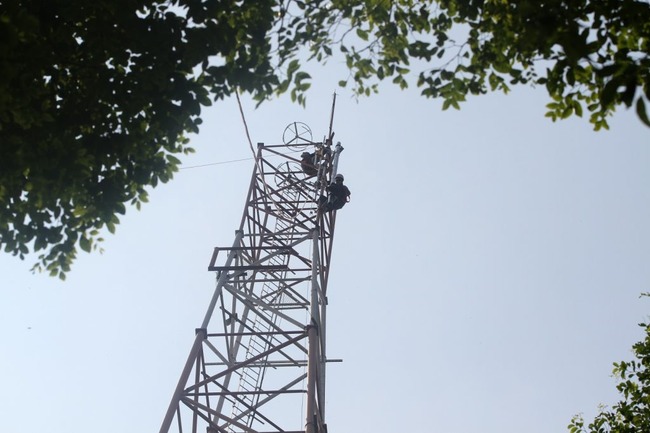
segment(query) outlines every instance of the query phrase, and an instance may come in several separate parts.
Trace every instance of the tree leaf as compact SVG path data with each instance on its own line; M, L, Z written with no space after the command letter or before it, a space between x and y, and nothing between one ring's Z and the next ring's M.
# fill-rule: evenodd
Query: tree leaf
M647 115L646 106L645 102L642 97L639 97L636 103L636 111L638 116L641 120L646 126L650 127L650 120Z
M79 244L82 250L86 252L90 252L91 250L91 242L84 236L82 236L79 241Z

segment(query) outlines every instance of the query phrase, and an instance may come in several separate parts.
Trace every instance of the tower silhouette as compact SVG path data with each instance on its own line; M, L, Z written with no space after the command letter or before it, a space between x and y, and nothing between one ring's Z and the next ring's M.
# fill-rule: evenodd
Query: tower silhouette
M217 273L216 287L201 325L196 331L194 342L160 429L160 433L237 433L241 432L262 433L323 433L327 431L325 420L325 380L327 363L326 346L327 291L336 214L319 209L327 186L335 177L342 145L332 145L331 121L329 134L320 142L312 141L311 130L303 123L293 123L285 129L282 145L258 144L253 173L241 221L231 247L215 247L208 269ZM310 153L308 168L299 153Z

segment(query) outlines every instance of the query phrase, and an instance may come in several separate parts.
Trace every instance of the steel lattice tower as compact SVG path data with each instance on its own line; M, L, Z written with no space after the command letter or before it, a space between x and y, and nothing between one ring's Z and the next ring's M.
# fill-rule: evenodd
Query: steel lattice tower
M332 145L333 131L321 142L313 142L307 125L295 123L285 129L284 143L277 145L258 144L254 170L241 222L231 247L215 248L209 266L217 275L216 288L201 326L197 329L193 344L159 433L231 433L248 432L323 433L327 431L325 420L325 368L328 361L326 354L326 322L327 290L336 212L319 212L318 200L336 173L339 156L343 149L340 144ZM318 174L310 177L303 172L298 155L301 150L314 153Z

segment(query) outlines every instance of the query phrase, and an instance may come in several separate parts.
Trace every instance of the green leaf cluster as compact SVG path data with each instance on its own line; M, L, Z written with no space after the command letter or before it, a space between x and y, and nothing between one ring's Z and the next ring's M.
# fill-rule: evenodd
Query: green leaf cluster
M468 95L479 95L491 91L508 92L511 86L524 84L545 87L550 97L547 116L554 120L587 113L596 130L608 127L607 119L618 106L634 107L641 121L650 127L646 106L650 97L650 6L648 2L633 0L479 0L451 0L429 1L405 0L338 0L297 2L301 6L284 12L292 17L291 24L306 31L291 31L292 27L281 27L278 43L281 47L289 39L291 50L280 54L290 57L301 47L308 47L313 57L323 61L338 51L343 56L350 72L348 77L339 81L340 86L352 85L357 95L368 95L377 91L378 81L387 80L405 89L414 75L416 84L424 97L443 98L443 109L450 107L458 108Z
M571 421L568 427L570 433L623 433L646 432L650 431L650 324L639 324L645 331L645 338L633 346L634 360L614 363L613 375L618 381L617 387L622 399L610 409L604 408L598 413L590 423L586 423L582 415L576 415Z
M254 94L269 91L273 85L267 34L273 22L272 2L113 0L109 1L61 0L18 0L0 3L0 199L0 250L23 258L33 252L40 254L34 268L64 279L79 249L86 251L98 249L103 229L113 233L127 206L146 203L148 189L172 179L180 164L178 156L191 152L186 134L199 132L201 108L239 88Z
M494 91L508 92L513 85L544 86L550 97L547 116L553 120L588 114L596 129L607 128L607 118L619 106L634 107L640 120L650 127L647 105L650 98L650 3L637 0L286 0L95 0L16 0L0 4L0 250L22 257L35 251L41 254L36 268L64 277L78 250L96 250L103 229L112 233L129 204L137 208L146 201L148 189L172 179L183 154L190 152L187 136L200 130L202 108L237 91L250 93L259 103L285 92L297 103L304 104L312 80L307 68L310 63L323 64L333 57L347 65L346 75L336 78L341 86L351 86L356 95L372 95L385 80L405 89L414 83L425 97L442 99L442 109L458 108L469 96Z

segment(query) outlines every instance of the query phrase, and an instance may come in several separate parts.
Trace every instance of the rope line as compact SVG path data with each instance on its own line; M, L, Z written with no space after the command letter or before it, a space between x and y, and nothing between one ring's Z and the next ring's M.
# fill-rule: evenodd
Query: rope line
M231 160L214 162L191 166L183 167L179 167L179 170L185 170L190 169L201 168L218 165L233 163L254 160L254 157L249 157L247 158L243 158ZM300 150L293 150L285 153L297 153L302 151ZM266 158L277 158L281 155L271 155Z
M235 93L238 106L248 143L253 156L254 157L224 161L209 163L198 165L178 168L181 170L193 169L225 164L245 161L252 160L256 160L256 153L252 141L240 98L239 91L235 88ZM298 150L296 151L291 151L286 153L296 153L300 151Z
M236 88L235 91L236 98L243 123L245 131L251 151L254 157L255 157L256 153L250 136L249 131L245 117L243 109L238 90Z
M232 160L217 162L203 164L199 165L185 167L181 167L178 169L183 170L206 167L210 166L219 165L238 162L246 161L254 159L255 158L250 157L249 158L245 158Z

